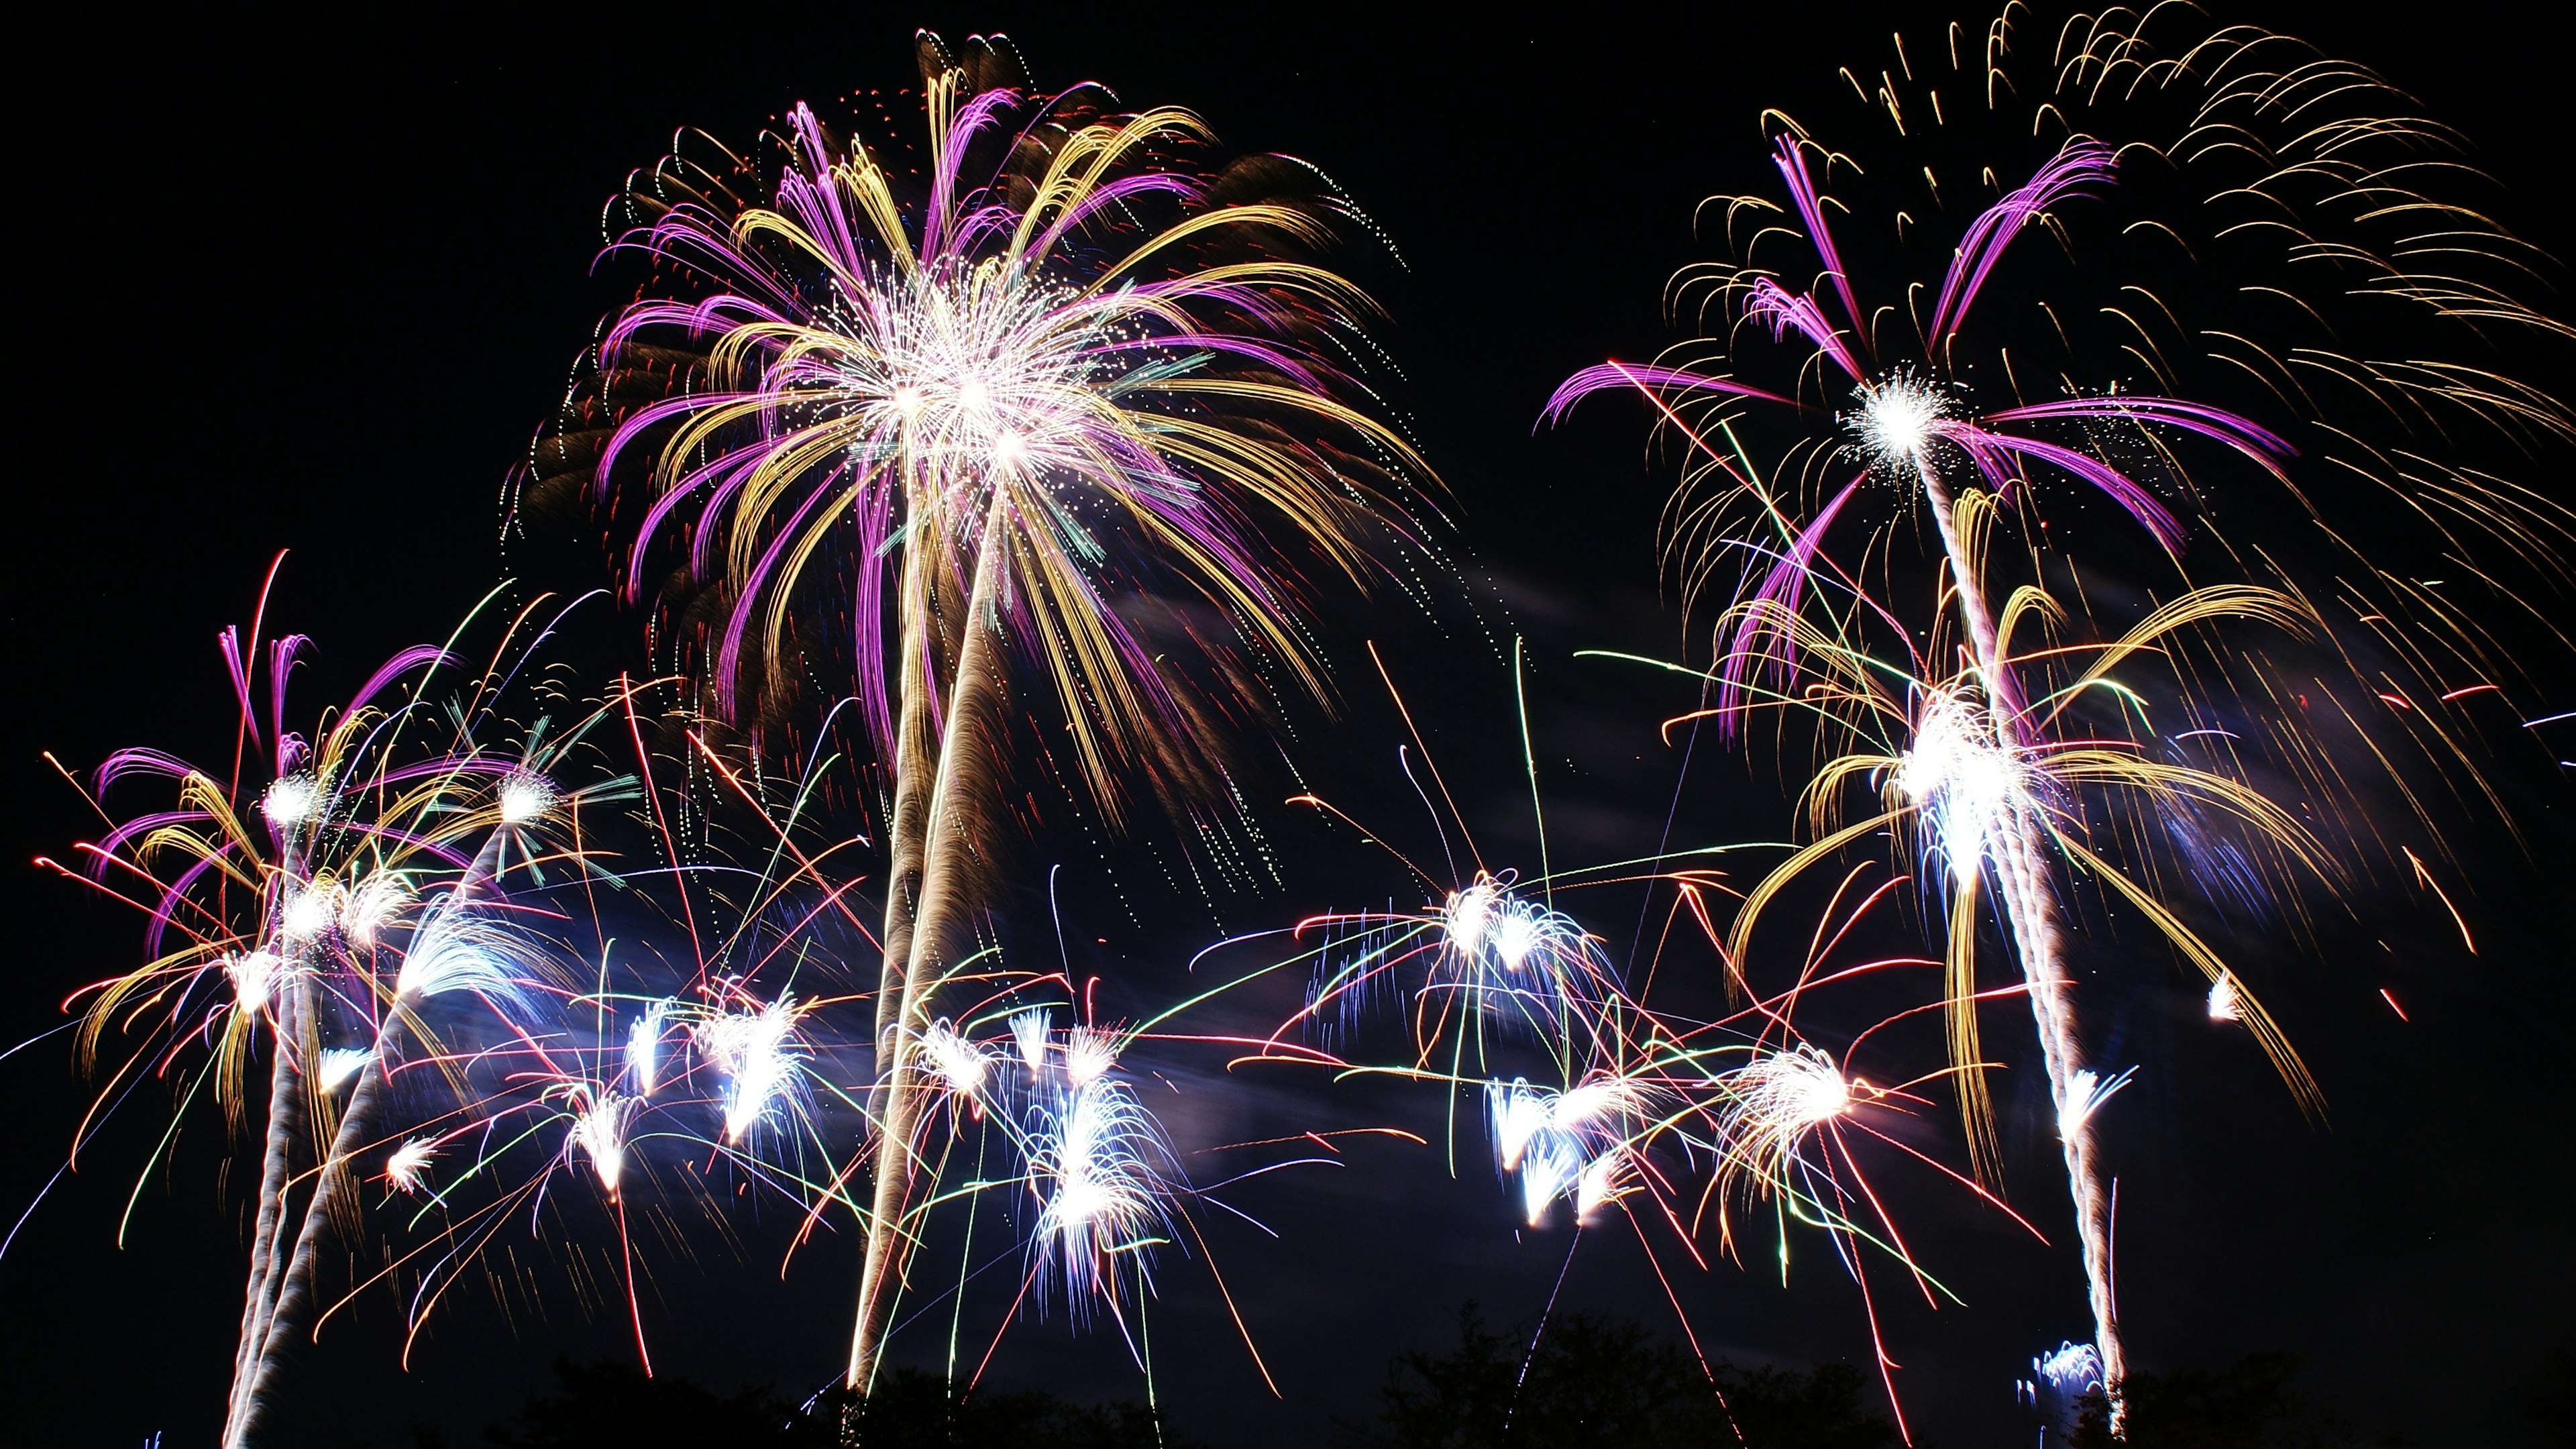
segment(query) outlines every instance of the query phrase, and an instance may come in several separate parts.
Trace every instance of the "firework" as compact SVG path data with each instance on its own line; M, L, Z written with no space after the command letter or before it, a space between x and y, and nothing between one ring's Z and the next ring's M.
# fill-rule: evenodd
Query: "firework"
M1368 571L1361 540L1388 499L1385 481L1426 471L1399 435L1338 396L1353 389L1335 356L1368 304L1346 281L1294 255L1330 242L1333 203L1263 162L1208 181L1173 164L1209 144L1203 125L1177 109L1110 117L1091 88L1050 96L975 82L1004 63L957 66L932 37L923 45L928 117L927 196L898 201L896 176L864 145L836 146L802 105L774 178L676 158L628 195L638 226L617 243L701 284L704 296L640 301L612 323L598 353L603 400L627 377L667 395L620 418L586 469L606 498L624 456L651 454L653 501L637 525L627 584L639 592L659 544L693 514L690 573L721 580L731 602L704 663L728 701L758 656L773 710L792 676L791 606L830 537L856 565L858 695L894 782L878 1035L883 1120L850 1384L868 1385L886 1319L910 1172L903 1154L921 1109L918 1043L978 890L966 851L1005 773L1001 692L1014 648L1041 667L1061 704L1079 776L1114 825L1130 775L1176 807L1216 792L1212 721L1109 598L1137 578L1164 578L1213 605L1237 633L1317 692L1322 678L1293 624L1298 599L1255 531L1274 523L1355 581ZM671 348L702 353L703 369L667 369Z
M108 1089L148 1062L182 1065L195 1042L213 1046L210 1062L182 1067L184 1103L206 1082L232 1118L263 1110L266 1120L250 1259L225 1443L254 1438L273 1392L278 1352L303 1323L316 1251L351 1189L352 1163L382 1112L395 1032L428 1042L422 1012L444 997L471 996L492 1020L527 1015L543 987L542 950L484 914L475 899L499 891L501 837L519 836L519 870L535 868L533 821L510 825L497 789L514 770L558 759L580 736L504 751L482 742L507 730L490 697L524 635L514 623L501 662L480 681L463 680L446 715L423 708L425 687L443 679L453 653L425 647L400 653L309 735L289 727L286 681L306 642L226 629L220 639L240 712L241 759L222 775L150 750L121 751L98 771L101 796L136 776L175 781L178 808L135 815L84 847L95 886L145 909L147 965L74 995L85 1007L78 1050L91 1059L107 1027L148 1032ZM417 1188L433 1145L418 1138L397 1148L383 1175L399 1191ZM550 810L618 791L616 781L550 797ZM271 1056L263 1104L249 1066L263 1040ZM308 1156L319 1170L293 1178L288 1164Z

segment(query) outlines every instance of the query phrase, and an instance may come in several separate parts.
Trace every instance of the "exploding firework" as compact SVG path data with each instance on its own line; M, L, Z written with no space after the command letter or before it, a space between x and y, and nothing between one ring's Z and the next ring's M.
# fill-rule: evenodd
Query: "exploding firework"
M1273 527L1356 581L1401 478L1429 475L1400 435L1342 397L1361 392L1344 371L1366 299L1305 256L1332 240L1338 201L1311 171L1265 156L1208 176L1183 168L1210 140L1186 111L1110 115L1093 87L1049 96L999 81L1012 58L977 40L962 63L925 35L926 194L898 199L901 182L868 145L837 143L802 105L774 170L672 158L626 197L635 226L615 244L698 286L699 295L639 301L611 324L560 437L601 433L590 411L645 388L661 399L614 417L595 456L556 447L547 459L610 496L626 457L649 457L649 506L636 523L626 585L639 595L668 537L689 534L685 575L728 599L703 662L721 698L738 704L757 657L763 711L775 714L807 652L792 606L826 556L855 562L857 694L894 785L877 1035L885 1114L850 1384L870 1383L901 1248L882 1225L902 1218L910 1178L904 1152L922 1105L919 1040L978 893L969 848L1007 771L1002 693L1014 650L1042 670L1057 696L1079 776L1112 822L1138 778L1177 810L1218 797L1212 710L1157 658L1120 596L1153 579L1207 601L1234 634L1320 694L1321 672L1296 628L1297 590L1259 533ZM1250 677L1213 654L1232 697L1261 698Z

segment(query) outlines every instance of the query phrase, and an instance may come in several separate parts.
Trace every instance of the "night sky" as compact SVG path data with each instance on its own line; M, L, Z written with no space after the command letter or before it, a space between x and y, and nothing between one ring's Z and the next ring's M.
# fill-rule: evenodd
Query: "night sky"
M1951 13L1930 7L1599 7L1535 30L1481 7L1449 20L1325 17L1306 7L965 7L591 7L477 23L76 16L21 52L12 88L21 377L12 423L8 860L61 853L95 823L38 752L80 773L129 743L215 756L232 729L214 631L246 618L271 555L289 550L271 617L318 638L316 703L401 645L436 637L509 566L544 588L594 588L572 549L501 559L499 499L599 317L632 293L632 276L593 276L602 204L684 124L744 139L795 102L914 85L911 29L1009 33L1047 88L1098 78L1131 105L1190 105L1237 151L1282 150L1319 164L1401 251L1354 264L1388 308L1399 403L1454 496L1456 596L1426 614L1395 596L1325 611L1344 712L1291 716L1282 749L1242 742L1247 795L1288 879L1265 892L1174 892L1143 841L1102 868L1069 828L1026 842L1021 882L1060 862L1076 968L1104 977L1104 1015L1150 1010L1201 944L1329 907L1421 904L1391 861L1278 801L1306 783L1414 850L1439 847L1394 763L1402 731L1360 649L1376 639L1489 856L1525 860L1533 843L1511 710L1510 638L1526 634L1556 859L1645 855L1666 827L1682 842L1783 838L1793 821L1771 763L1703 747L1674 806L1681 751L1657 734L1692 689L1572 657L1586 647L1676 658L1690 644L1655 568L1655 523L1674 470L1624 403L1532 435L1548 390L1575 367L1676 341L1658 303L1674 269L1715 254L1690 228L1702 197L1772 186L1758 112L1824 105L1840 64L1877 64L1891 23L1929 34ZM2426 897L2378 890L2314 937L2229 943L2280 968L2270 997L2333 1104L2329 1126L2307 1124L2251 1046L2192 1029L2198 989L2159 953L2132 942L2101 1008L2141 1076L2116 1119L2122 1314L2138 1367L2161 1369L2286 1348L2357 1422L2433 1444L2484 1443L2503 1396L2567 1335L2576 957L2568 942L2576 819L2564 781L2526 769L2506 785L2523 837L2462 815L2458 895L2477 953ZM1153 1319L1159 1389L1180 1431L1222 1445L1314 1444L1368 1420L1389 1353L1443 1344L1462 1299L1507 1324L1558 1301L1670 1328L1671 1311L1630 1231L1522 1231L1471 1131L1453 1179L1437 1151L1363 1138L1338 1166L1282 1174L1231 1198L1278 1235L1214 1214L1209 1241L1286 1398L1270 1399L1197 1259L1168 1254ZM240 1307L242 1188L219 1189L212 1114L118 1223L168 1112L138 1099L21 1226L0 1267L0 1379L20 1443L211 1443ZM2061 1241L2045 1249L1953 1187L1901 1174L1918 1251L1968 1302L1933 1313L1900 1292L1880 1300L1909 1415L1926 1443L2020 1443L2011 1385L2033 1353L2086 1332L2082 1289L2024 1021L1997 1089L2014 1203ZM524 1231L504 1237L532 1293L459 1292L399 1369L400 1306L380 1292L344 1311L300 1364L281 1425L294 1443L397 1446L425 1423L468 1443L547 1380L551 1359L631 1353L624 1317L583 1295ZM2567 257L2564 42L2495 0L2464 0L2389 23L2351 6L2250 5L2231 11L2376 67L2469 137L2499 221ZM847 1233L777 1265L795 1214L774 1201L657 1258L648 1321L660 1370L803 1395L839 1372L858 1273ZM1706 1347L1747 1362L1869 1362L1853 1284L1811 1234L1781 1286L1764 1240L1675 1284ZM141 931L123 910L23 864L6 868L14 956L0 1042L48 1031L68 990L129 966ZM1437 1100L1280 1074L1228 1080L1175 1057L1170 1122L1186 1146L1370 1123L1439 1133ZM0 1061L11 1112L0 1217L11 1222L54 1174L87 1097L58 1035ZM1014 1326L989 1378L1089 1399L1143 1398L1143 1381L1105 1325L1075 1336L1060 1317ZM587 668L644 668L641 615L598 609L577 642ZM1605 894L1586 921L1626 954L1640 902ZM1053 951L1039 891L1008 902L1027 948ZM2527 698L2533 715L2576 706L2563 658ZM898 1337L896 1360L934 1366L940 1330ZM1956 1158L1954 1117L1929 1112L1923 1140Z

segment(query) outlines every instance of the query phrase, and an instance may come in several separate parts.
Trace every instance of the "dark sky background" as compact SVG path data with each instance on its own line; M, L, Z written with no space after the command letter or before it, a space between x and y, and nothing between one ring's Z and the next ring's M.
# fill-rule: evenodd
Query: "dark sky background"
M321 640L316 701L401 644L437 636L498 575L497 498L618 285L590 278L602 202L683 123L742 139L794 101L912 84L911 29L1008 31L1048 86L1097 77L1132 103L1194 106L1235 150L1284 150L1319 163L1386 229L1408 267L1380 278L1408 413L1456 496L1474 611L1334 615L1348 718L1294 744L1308 778L1415 848L1437 847L1393 769L1398 730L1353 643L1380 638L1496 857L1528 849L1505 649L1529 633L1559 861L1646 853L1679 763L1655 732L1688 692L1569 657L1583 646L1675 655L1682 629L1657 592L1652 529L1670 469L1644 460L1637 417L1612 407L1533 440L1530 420L1567 371L1671 341L1657 299L1675 267L1711 254L1689 231L1702 196L1768 185L1756 113L1813 99L1890 27L1933 31L1936 7L1600 7L1535 26L1472 8L1445 19L1276 7L675 10L595 5L496 20L68 17L12 67L19 362L8 487L18 560L8 603L8 860L63 851L86 817L37 751L82 771L131 742L201 749L230 729L214 631L246 616L271 553L292 550L272 616ZM2151 1370L2289 1348L2356 1421L2438 1444L2480 1442L2510 1386L2566 1337L2570 1250L2570 812L2562 783L2522 795L2528 858L2491 831L2466 845L2474 957L2426 900L2377 900L2275 999L2335 1105L2331 1129L2307 1126L2249 1047L2187 1030L2197 993L2142 953L2155 985L2117 997L2147 1073L2119 1110L2122 1302L2136 1362ZM1169 1254L1153 1322L1160 1388L1182 1432L1226 1446L1313 1443L1368 1417L1388 1353L1442 1342L1462 1298L1506 1323L1533 1317L1567 1265L1569 1230L1522 1233L1472 1141L1454 1181L1433 1152L1380 1144L1232 1198L1279 1230L1275 1241L1222 1219L1210 1241L1286 1396L1268 1398L1197 1261ZM116 1223L165 1118L142 1102L27 1219L0 1266L0 1397L28 1443L210 1443L240 1300L238 1200L218 1195L211 1130L139 1195L120 1251ZM300 1366L288 1422L297 1443L402 1445L424 1423L467 1443L545 1380L551 1358L627 1352L623 1318L589 1304L523 1233L511 1241L534 1301L460 1293L400 1371L396 1304L362 1301ZM2567 256L2564 41L2493 0L2388 18L2349 6L2253 4L2234 11L2380 69L2473 139L2507 224ZM2043 1250L1953 1189L1899 1173L1924 1255L1968 1301L1936 1314L1875 1278L1910 1415L1928 1443L2015 1443L2011 1383L2033 1353L2086 1330L2072 1246ZM843 1359L856 1254L827 1240L779 1275L775 1208L655 1263L656 1366L722 1386L820 1387ZM1140 921L1080 877L1067 910L1133 1013L1214 935L1411 892L1392 865L1283 808L1259 812L1292 878L1267 895L1169 899L1128 868ZM1784 1290L1762 1255L1675 1280L1704 1344L1744 1360L1868 1362L1854 1287L1810 1237ZM0 1039L45 1031L70 987L123 968L139 935L125 916L36 870L8 874L14 946ZM1438 1123L1419 1099L1282 1079L1218 1081L1176 1059L1176 1135L1202 1145L1294 1127ZM11 1221L54 1172L84 1098L58 1037L0 1062L12 1134L0 1162L0 1217ZM991 1379L1090 1399L1143 1396L1115 1335L1054 1320L1014 1326ZM1778 839L1789 818L1771 782L1734 760L1695 772L1678 833L1689 840ZM1631 1233L1586 1235L1561 1301L1666 1326L1672 1317ZM2025 1071L2001 1088L2015 1202L2057 1236L2065 1208ZM1590 922L1625 950L1634 898ZM936 1330L900 1339L898 1358L935 1363Z

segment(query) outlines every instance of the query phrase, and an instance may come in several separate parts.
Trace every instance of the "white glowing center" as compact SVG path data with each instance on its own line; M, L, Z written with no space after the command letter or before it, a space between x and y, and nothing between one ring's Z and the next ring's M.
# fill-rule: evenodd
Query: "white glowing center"
M1901 758L1894 782L1920 813L1932 842L1953 869L1976 869L1991 847L2031 805L2017 753L1998 738L1988 714L1971 699L1956 691L1936 691L1926 696L1915 727L1911 748Z
M262 813L271 825L283 830L302 822L312 811L319 797L319 786L310 776L292 775L276 779L264 792L261 802Z
M1902 372L1864 390L1861 409L1854 422L1866 449L1878 462L1891 467L1913 467L1934 434L1937 425L1948 413L1947 399L1937 388Z
M397 1189L406 1193L415 1192L420 1185L422 1176L435 1154L433 1145L428 1139L414 1138L405 1141L388 1158L385 1174L386 1180Z
M279 930L290 941L309 942L328 930L334 922L337 912L333 891L326 885L308 885L295 890L281 909Z
M499 786L497 803L500 816L505 824L522 825L539 819L552 809L558 795L551 781L533 772L519 771L507 776Z
M1450 946L1463 957L1473 958L1481 953L1495 914L1496 892L1490 885L1480 881L1463 890L1451 894L1444 908L1444 929Z

